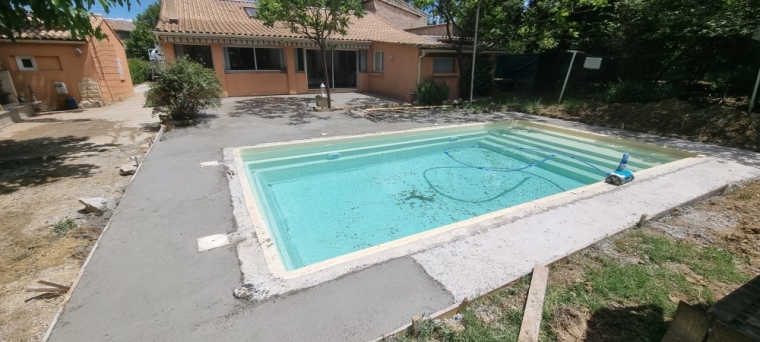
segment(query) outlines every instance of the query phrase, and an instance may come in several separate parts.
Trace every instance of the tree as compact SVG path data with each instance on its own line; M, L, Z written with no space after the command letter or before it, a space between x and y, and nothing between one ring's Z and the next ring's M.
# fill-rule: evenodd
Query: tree
M571 15L595 10L606 5L608 0L440 0L413 0L414 4L447 24L447 37L457 55L460 73L466 73L460 77L460 88L462 92L470 90L465 83L469 82L471 61L464 53L465 48L474 48L476 54L499 47L510 53L525 53L554 47L558 44L556 37L565 33L576 34L575 22L568 20ZM478 6L480 10L478 29L478 45L473 47L472 38L474 38ZM449 29L453 25L458 29L459 35Z
M324 82L326 86L328 107L331 108L331 101L329 77L327 70L326 50L328 46L328 39L333 38L336 34L346 35L351 19L363 17L364 13L360 0L259 0L256 17L261 20L267 26L272 27L278 23L284 24L291 32L303 35L317 44L320 48L324 64Z
M157 43L157 42L152 32L158 21L160 13L160 2L157 2L146 7L145 11L137 15L135 21L135 29L131 34L131 38L125 44L125 51L128 58L147 60L149 59L148 50L154 47Z
M10 0L0 1L0 35L12 40L18 38L19 33L30 27L37 27L42 26L51 30L69 30L73 39L80 39L91 35L99 39L107 38L98 27L92 27L89 10L96 2L102 5L107 14L111 8L117 6L130 8L130 0Z

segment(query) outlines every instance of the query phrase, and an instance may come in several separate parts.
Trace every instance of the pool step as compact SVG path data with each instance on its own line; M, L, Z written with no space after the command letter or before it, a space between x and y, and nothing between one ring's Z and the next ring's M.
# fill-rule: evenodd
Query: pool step
M535 167L546 170L551 172L585 184L589 184L601 181L605 178L603 174L594 171L589 167L584 164L576 165L564 163L561 157L555 157L549 161L536 166ZM495 152L517 159L522 159L520 155L509 151L511 149L504 149L504 145L488 141L480 142L480 146ZM535 156L533 162L543 159L546 155L533 151L525 151L525 153ZM529 172L531 168L524 170Z
M498 131L505 134L498 134L505 138L519 139L522 142L528 144L540 144L544 148L549 148L557 150L557 152L567 153L572 155L580 153L584 155L607 159L611 156L615 156L618 160L622 154L620 150L614 148L607 143L600 143L604 145L599 146L600 142L589 139L584 140L580 138L565 136L552 132L539 132L526 129L514 130L500 130ZM672 160L667 158L661 157L651 156L651 152L646 152L650 157L644 158L641 150L631 147L625 147L625 152L629 152L633 158L629 161L629 165L633 168L640 169L648 168Z
M622 154L609 155L603 158L593 155L589 155L582 153L567 150L563 148L556 147L512 137L502 136L490 136L485 139L511 147L518 147L535 148L550 152L555 152L576 157L581 160L588 162L597 166L604 170L614 170L618 165ZM562 157L563 160L573 160L565 157Z
M432 145L436 145L452 143L452 137L457 139L453 142L475 140L483 137L488 133L484 132L467 134L449 135L411 141L397 142L367 146L362 146L351 148L339 148L326 146L315 152L304 154L300 154L284 156L279 156L268 158L258 158L254 161L245 162L250 167L256 169L264 169L275 168L279 166L323 161L328 159L331 153L340 153L340 159L343 159L356 156L364 156L379 152L381 153L402 150L409 148L417 148Z

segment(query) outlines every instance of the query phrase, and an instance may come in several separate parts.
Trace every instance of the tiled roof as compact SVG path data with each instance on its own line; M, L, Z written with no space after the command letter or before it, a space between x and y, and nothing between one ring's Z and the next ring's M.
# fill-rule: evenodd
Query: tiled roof
M125 20L105 19L105 20L111 28L115 31L122 31L131 32L135 30L135 26L134 22Z
M273 27L267 27L259 20L249 17L243 7L253 7L255 3L244 1L212 0L174 0L178 22L174 23L169 21L167 10L167 2L173 0L164 0L162 4L161 12L156 31L171 33L210 34L257 37L302 38L306 38L304 34L294 33L282 24L277 24ZM396 28L386 21L371 13L366 13L363 18L352 18L347 35L343 36L337 35L330 38L335 40L358 41L371 41L430 47L440 47L442 44Z
M70 31L64 30L50 30L40 26L38 27L29 27L16 36L16 39L24 39L47 40L61 40L65 41L72 40L83 41L85 38L72 39ZM100 26L104 19L99 15L91 15L91 23L94 28Z

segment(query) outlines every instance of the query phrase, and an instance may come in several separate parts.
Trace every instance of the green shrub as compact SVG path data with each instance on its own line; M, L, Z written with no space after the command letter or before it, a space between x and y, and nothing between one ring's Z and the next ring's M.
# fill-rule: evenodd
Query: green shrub
M128 65L131 76L132 82L135 85L144 82L148 80L151 68L150 63L147 61L135 59L128 59Z
M431 80L429 80L417 85L416 92L418 101L422 105L441 105L444 101L448 99L450 90L448 84L444 83L437 83Z
M75 221L67 217L67 218L61 220L56 223L53 228L53 231L55 235L60 236L64 235L70 230L76 227L76 225Z
M659 101L674 97L676 96L676 92L670 84L654 82L639 82L621 81L621 82L608 85L601 92L597 99L609 103L630 103L634 102L641 103L645 103Z
M184 57L178 59L174 62L169 63L166 68L162 70L162 78L157 82L152 83L146 94L146 105L153 108L153 114L165 114L170 118L176 120L188 120L193 119L205 109L221 106L220 98L223 94L220 80L212 69L208 69L193 61Z
M477 57L475 65L475 82L473 90L473 97L487 97L491 96L494 90L493 63L486 59ZM471 60L466 63L467 66L464 71L460 73L461 85L460 90L461 98L469 100L471 71Z

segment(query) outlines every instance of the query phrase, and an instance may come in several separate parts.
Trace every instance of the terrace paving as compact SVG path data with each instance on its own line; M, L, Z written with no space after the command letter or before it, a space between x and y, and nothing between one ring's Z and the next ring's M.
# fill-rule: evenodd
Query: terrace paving
M758 154L654 137L517 114L482 114L460 118L448 116L390 122L374 122L343 112L312 112L304 102L305 97L224 98L222 107L201 118L201 123L191 128L179 128L165 134L144 161L141 170L127 190L72 297L52 333L52 341L168 340L355 341L370 340L394 329L418 314L435 312L461 299L529 272L532 263L549 261L561 254L559 248L573 250L629 226L638 216L629 212L622 213L621 220L615 220L616 211L598 207L616 198L627 198L637 213L656 213L706 193L724 184L760 176ZM234 299L231 290L242 282L236 249L232 245L202 253L196 251L196 238L219 233L231 233L236 230L226 173L223 167L200 168L198 163L222 159L223 148L263 143L332 136L397 130L468 121L504 120L518 116L537 121L630 137L723 156L726 160L711 160L686 166L701 172L709 172L709 177L691 184L684 181L670 183L666 177L684 178L685 169L664 173L605 194L591 194L580 201L592 201L596 212L583 208L581 203L534 212L542 217L511 218L509 223L496 228L416 254L380 263L298 292L257 302ZM539 229L546 219L564 223L565 230L597 224L607 226L575 240L562 233L547 242L559 229ZM534 235L522 235L545 247L533 250L503 233L504 229L520 229L522 220L529 220L527 227L539 227ZM638 198L638 189L656 192L657 201ZM668 198L667 184L687 187ZM482 245L482 239L503 241L508 250L493 244ZM606 215L605 219L594 224L594 215ZM483 267L466 269L467 263Z

